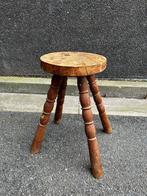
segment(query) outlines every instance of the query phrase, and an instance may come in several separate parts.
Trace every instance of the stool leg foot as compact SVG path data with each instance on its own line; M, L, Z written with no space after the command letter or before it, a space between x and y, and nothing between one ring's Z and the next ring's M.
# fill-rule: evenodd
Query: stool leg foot
M54 122L57 124L59 124L62 117L62 113L64 100L67 84L67 77L63 77L62 81L58 94L57 104L55 113Z
M49 121L51 112L53 108L55 99L56 99L58 93L59 87L62 81L62 78L60 76L54 75L53 74L51 85L48 92L46 101L44 105L43 112L40 118L40 124L39 122L38 127L34 138L31 147L31 153L33 153L34 154L39 152L40 151L42 142L44 137L47 124Z
M106 113L105 108L104 106L102 97L101 97L99 88L97 84L96 85L96 80L95 75L90 75L92 76L87 76L88 81L90 86L91 91L93 95L95 103L99 112L100 117L104 130L104 132L108 133L112 133L112 130L110 122Z
M88 141L89 152L91 164L91 168L93 176L96 178L103 176L103 171L100 157L100 153L98 143L96 137L96 131L95 126L93 122L93 116L90 104L90 97L88 91L88 85L86 77L78 77L78 86L80 97L80 101L82 108L82 115L84 120L85 126L85 130Z

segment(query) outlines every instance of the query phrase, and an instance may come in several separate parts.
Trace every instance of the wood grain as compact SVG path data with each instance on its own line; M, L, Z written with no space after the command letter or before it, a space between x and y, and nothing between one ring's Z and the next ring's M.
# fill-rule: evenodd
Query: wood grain
M84 76L93 74L101 72L105 69L107 64L107 60L104 56L96 54L84 52L71 52L65 51L67 52L59 52L49 53L42 56L41 55L40 61L41 59L41 66L43 69L44 70L50 73L59 75L64 76Z

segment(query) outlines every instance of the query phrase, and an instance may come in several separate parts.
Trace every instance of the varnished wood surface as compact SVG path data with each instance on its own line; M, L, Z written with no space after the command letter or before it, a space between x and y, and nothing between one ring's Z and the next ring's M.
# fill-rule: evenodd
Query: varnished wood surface
M48 124L50 117L51 112L54 106L54 102L57 96L60 86L62 82L62 77L55 75L52 78L51 86L50 87L48 92L46 101L44 105L42 114L40 118L40 122L39 122L35 136L33 140L31 148L31 152L34 154L39 152L40 151L42 142L45 134L47 124Z
M101 177L103 175L103 171L101 162L99 146L97 141L96 134L96 129L93 120L93 116L91 108L90 98L88 90L88 85L86 77L78 77L78 86L80 97L80 101L82 108L82 114L85 126L85 131L88 141L89 152L91 164L91 170L94 177L97 178Z
M99 113L103 127L104 128L104 132L108 133L112 133L112 128L110 122L106 113L105 108L102 97L101 96L99 88L96 82L96 78L95 75L90 75L92 76L87 76L87 77L89 84L91 92L92 92L95 103L99 112Z
M63 105L64 101L65 95L67 84L67 77L65 76L66 77L62 77L62 82L60 86L60 89L59 89L57 102L55 114L54 121L56 124L59 124L62 116Z
M50 73L65 76L84 76L93 74L101 72L105 69L107 64L107 60L104 56L96 54L83 52L71 52L65 51L67 52L59 52L49 53L42 56L41 55L40 61L41 59L41 67L46 71Z

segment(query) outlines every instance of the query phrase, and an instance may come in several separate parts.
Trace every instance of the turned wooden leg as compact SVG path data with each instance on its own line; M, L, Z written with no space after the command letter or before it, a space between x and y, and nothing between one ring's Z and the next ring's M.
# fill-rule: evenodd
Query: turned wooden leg
M104 132L108 133L112 133L112 130L110 122L106 113L105 108L104 106L102 97L101 97L99 88L97 84L96 85L96 80L95 75L90 75L92 76L87 76L88 81L90 86L91 91L93 95L95 103L96 103L97 108L99 112L100 117L104 130Z
M37 129L35 136L33 140L31 148L31 151L34 155L34 153L38 153L40 151L42 142L44 137L45 132L47 124L49 121L50 115L54 105L54 102L57 96L60 85L62 81L62 77L55 75L53 75L50 88L48 92L46 101L44 105L43 112L40 118L40 122Z
M93 176L97 178L101 177L103 175L103 171L101 162L100 155L99 146L96 137L96 131L95 126L93 120L93 116L90 104L90 97L88 91L88 85L86 77L78 77L78 86L80 97L80 101L82 108L82 115L84 120L85 126L85 130L88 141L89 152L91 164L91 168Z
M57 104L55 114L54 122L57 124L59 124L62 116L62 114L64 99L66 90L67 82L67 77L63 77L62 81L58 94Z

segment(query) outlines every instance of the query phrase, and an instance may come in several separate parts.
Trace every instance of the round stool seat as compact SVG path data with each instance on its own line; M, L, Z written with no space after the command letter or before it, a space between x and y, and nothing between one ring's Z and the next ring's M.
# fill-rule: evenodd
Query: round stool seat
M64 76L85 76L95 74L101 72L105 69L107 64L107 60L104 56L96 54L84 52L70 52L67 51L63 52L59 52L49 53L42 56L41 55L40 61L41 59L41 66L43 69L43 70L53 74Z

